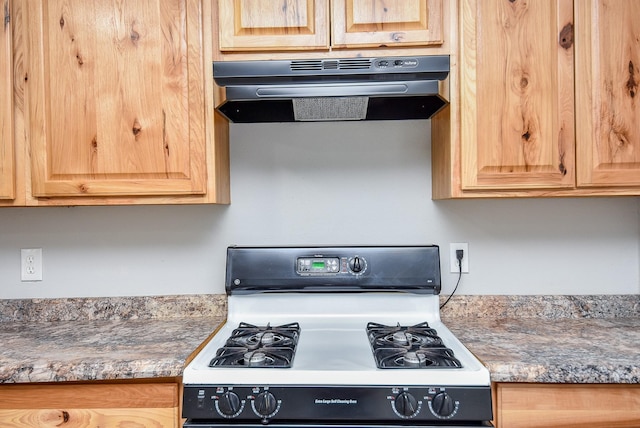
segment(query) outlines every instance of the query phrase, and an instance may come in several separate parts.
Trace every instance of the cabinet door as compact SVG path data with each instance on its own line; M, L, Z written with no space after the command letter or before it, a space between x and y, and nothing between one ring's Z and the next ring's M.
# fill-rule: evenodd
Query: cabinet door
M640 186L640 20L640 2L625 0L576 1L576 93L578 186Z
M202 13L200 0L149 0L141 2L123 2L104 0L51 0L26 2L26 31L28 67L28 140L31 148L32 192L36 197L68 196L179 195L205 194L206 176L203 72L210 69L203 63L202 30Z
M282 50L328 49L329 43L328 14L329 0L289 0L277 1L251 0L219 0L218 4L219 24L219 50L224 51Z
M0 151L0 200L5 199L13 199L15 196L15 166L13 122L13 114L12 61L11 11L9 0L3 0L1 4L3 21L0 31Z
M571 188L575 181L574 159L575 147L574 129L573 42L573 2L569 0L541 1L507 0L463 0L461 11L461 53L460 57L461 115L461 185L463 190L489 189Z
M442 0L332 0L332 39L331 43L333 47L360 47L428 45L443 44L443 9Z

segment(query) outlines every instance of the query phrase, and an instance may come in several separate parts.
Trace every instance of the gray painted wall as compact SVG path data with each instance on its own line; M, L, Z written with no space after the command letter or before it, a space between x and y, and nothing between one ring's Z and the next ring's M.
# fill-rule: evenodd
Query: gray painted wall
M228 206L161 206L49 208L0 208L0 298L14 298L223 293L225 246L232 244L412 244L433 243L441 245L444 293L450 293L457 277L447 271L449 242L469 242L470 273L464 275L458 292L464 294L635 294L640 292L640 198L585 198L441 201L431 201L429 121L367 123L231 125L231 158L232 204ZM20 282L20 248L43 247L43 281L35 283Z

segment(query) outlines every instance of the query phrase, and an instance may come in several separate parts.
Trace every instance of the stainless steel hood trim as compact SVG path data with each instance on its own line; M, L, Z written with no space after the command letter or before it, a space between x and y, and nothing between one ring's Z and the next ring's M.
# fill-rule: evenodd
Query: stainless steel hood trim
M373 96L419 94L437 94L439 89L438 81L425 81L373 82L351 83L318 83L303 85L260 85L228 86L226 90L227 100L247 100L265 98L294 98L317 97Z
M291 93L298 97L318 97L323 96L327 97L336 96L351 96L372 95L395 94L402 94L407 93L407 85L400 83L386 83L381 85L363 84L335 84L312 86L301 88L295 88L284 86L277 87L276 85L260 87L256 90L257 97L275 97L292 96Z
M260 60L238 61L213 61L213 73L216 83L221 86L227 86L253 84L275 84L287 82L325 82L329 80L337 80L359 81L372 80L376 81L387 80L442 80L446 78L450 69L450 60L448 55L434 55L430 56L418 56L363 58L302 60Z

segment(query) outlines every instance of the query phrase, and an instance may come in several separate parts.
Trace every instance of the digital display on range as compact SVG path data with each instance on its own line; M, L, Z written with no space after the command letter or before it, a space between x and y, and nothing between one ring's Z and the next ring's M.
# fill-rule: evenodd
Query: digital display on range
M340 271L340 259L337 257L301 257L297 259L296 266L297 273L305 275L317 275L338 274Z

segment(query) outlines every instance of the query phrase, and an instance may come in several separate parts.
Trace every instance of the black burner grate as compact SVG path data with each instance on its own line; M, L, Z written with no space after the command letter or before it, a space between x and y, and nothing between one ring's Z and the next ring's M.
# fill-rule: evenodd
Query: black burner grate
M261 327L245 323L240 323L227 340L224 347L217 350L216 355L209 363L209 367L234 367L291 368L300 332L299 323L292 323L274 327L269 325Z
M411 326L388 326L371 322L367 326L367 333L373 352L377 367L382 369L395 368L425 369L432 368L461 368L462 366L452 350L444 346L442 339L438 336L437 331L429 326L426 322Z

